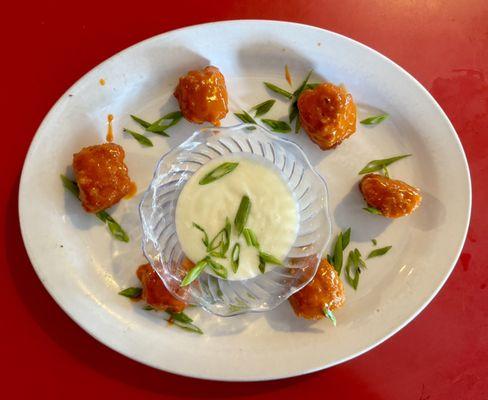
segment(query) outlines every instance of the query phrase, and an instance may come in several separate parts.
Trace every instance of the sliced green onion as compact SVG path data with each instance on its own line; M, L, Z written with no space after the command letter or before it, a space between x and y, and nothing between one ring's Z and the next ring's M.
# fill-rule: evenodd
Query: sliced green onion
M206 258L197 263L187 274L180 284L180 286L186 286L193 282L194 280L198 278L208 264L208 259Z
M147 127L151 126L151 123L144 120L134 115L130 115L131 118L141 126L144 128L149 128Z
M194 222L193 221L192 226L199 230L204 234L204 238L202 240L203 243L208 250L209 244L209 238L207 233L204 228Z
M244 123L253 124L257 124L257 123L252 116L245 111L242 111L242 113L234 113L234 115Z
M124 132L131 135L131 136L139 142L142 146L149 147L153 147L153 144L151 140L145 136L141 134L126 128L124 128L123 131Z
M282 266L283 265L281 260L280 260L276 257L268 253L267 253L260 251L259 254L259 259L266 263Z
M141 297L142 292L142 288L134 287L130 287L123 290L118 293L119 295L134 299L137 299Z
M239 164L238 162L224 162L201 178L199 182L200 185L205 185L213 182L221 178L236 169Z
M334 267L339 275L340 275L342 269L343 263L343 250L344 250L342 242L343 236L342 232L338 234L335 245L334 250L333 261L334 259Z
M337 324L337 323L336 319L334 315L328 306L327 304L323 309L324 314L326 317L327 318L332 321L333 325L336 326Z
M293 96L293 94L288 91L281 88L269 82L264 82L264 85L269 89L272 91L285 97L290 100Z
M411 156L411 154L406 154L404 155L396 156L391 158L374 160L370 161L358 174L360 175L369 173L381 170L393 163L407 157Z
M267 125L273 132L280 133L288 133L292 130L291 129L290 125L286 122L285 121L266 119L262 119L261 121Z
M349 228L344 232L343 233L342 240L342 244L343 250L345 250L347 246L348 246L350 242L351 232L351 228Z
M277 100L272 99L261 103L251 108L251 110L256 110L255 117L258 117L265 114L272 108L276 101Z
M372 214L377 215L383 215L381 211L373 207L365 207L362 209Z
M391 246L387 246L385 247L376 249L370 252L366 259L368 259L384 255L385 254L393 247Z
M234 224L238 235L240 235L242 232L249 216L251 208L251 202L248 196L244 195L241 200L238 210L235 217Z
M208 263L213 272L218 276L224 279L227 279L228 273L227 269L221 264L209 258L207 259Z
M119 223L112 218L105 210L98 212L97 211L96 215L101 221L106 223L113 237L118 240L125 242L129 242L129 237L128 235L119 224Z
M64 175L60 175L60 177L62 181L64 187L74 195L78 198L79 198L79 188L76 182L71 180L65 176Z
M383 121L388 118L388 114L382 114L380 115L369 117L360 121L361 124L366 125L377 125Z
M248 246L252 246L258 249L259 249L259 243L255 234L250 228L244 228L243 233L243 235L246 241L246 243Z
M237 272L239 266L240 256L240 245L239 243L235 243L232 249L231 254L231 263L232 269L234 273L238 273Z

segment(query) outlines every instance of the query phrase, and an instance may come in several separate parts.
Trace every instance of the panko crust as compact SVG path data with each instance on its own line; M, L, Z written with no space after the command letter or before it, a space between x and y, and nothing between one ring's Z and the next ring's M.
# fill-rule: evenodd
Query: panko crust
M368 174L363 177L359 185L360 190L368 206L378 209L383 216L390 218L399 218L410 214L418 208L422 200L422 197L418 189L400 180L395 180L379 174Z
M101 211L112 206L118 202L131 191L131 181L128 174L128 169L124 162L125 153L122 147L114 143L106 143L84 148L73 155L73 169L76 181L80 191L80 199L84 208L87 212L94 213Z
M141 298L149 305L158 310L167 310L173 312L182 312L186 306L186 303L174 297L168 290L159 276L149 263L138 266L136 274L142 285L142 293Z
M319 265L318 269L312 281L299 291L294 294L288 299L296 315L308 319L320 319L325 317L324 312L324 308L328 308L332 311L342 306L345 300L345 296L343 284L335 269L327 260L323 259Z
M347 92L345 88L341 86L337 86L330 83L323 83L312 89L308 89L303 91L298 100L298 105L300 121L301 125L312 141L316 143L322 150L332 149L338 145L356 131L356 107L351 94Z
M209 122L220 127L220 120L224 118L228 111L228 96L225 83L225 78L218 68L213 66L208 66L201 70L190 71L185 75L180 77L179 82L174 94L178 101L183 116L188 120L195 123L199 123Z

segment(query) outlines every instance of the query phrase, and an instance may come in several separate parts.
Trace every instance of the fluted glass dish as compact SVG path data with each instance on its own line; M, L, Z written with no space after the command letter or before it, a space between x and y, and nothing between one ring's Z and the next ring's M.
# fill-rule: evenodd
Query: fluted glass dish
M228 316L251 312L264 312L276 307L309 282L315 274L323 251L331 235L331 222L328 206L328 196L326 182L314 169L301 149L297 144L271 133L261 126L243 125L223 128L207 128L196 132L186 141L163 156L158 163L151 183L144 195L139 208L143 234L142 245L144 254L172 294L188 303L199 305L210 312L222 316ZM222 279L204 272L190 285L182 290L180 284L187 271L181 267L184 256L176 231L175 216L178 197L185 184L198 169L213 159L230 155L253 157L278 169L296 200L299 217L299 222L296 240L283 262L283 267L278 267L250 279L234 281Z

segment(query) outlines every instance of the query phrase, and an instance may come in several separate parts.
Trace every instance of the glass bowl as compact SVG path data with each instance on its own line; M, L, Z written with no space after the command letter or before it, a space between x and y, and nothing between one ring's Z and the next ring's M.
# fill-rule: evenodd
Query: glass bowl
M236 126L221 128L207 128L196 132L186 141L163 156L158 163L151 183L144 195L139 208L142 225L142 247L145 256L173 295L191 304L199 305L210 312L223 317L250 312L264 312L276 307L309 282L315 274L323 252L331 235L331 220L328 208L328 196L326 183L314 169L301 149L297 144L271 133L263 127L244 124ZM243 153L248 156L264 158L264 162L274 164L281 172L298 204L299 224L296 241L283 262L283 266L272 269L251 279L235 281L222 279L204 272L189 286L181 288L180 284L187 271L181 266L185 257L176 233L175 214L178 197L188 179L204 164L217 157Z

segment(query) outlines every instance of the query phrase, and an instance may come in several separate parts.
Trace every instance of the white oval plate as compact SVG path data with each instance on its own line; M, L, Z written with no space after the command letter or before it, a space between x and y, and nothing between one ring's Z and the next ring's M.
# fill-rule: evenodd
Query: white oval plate
M32 143L24 165L19 194L20 221L25 244L35 270L52 297L82 328L111 348L145 364L178 374L209 379L239 381L275 379L297 375L328 367L352 358L379 344L411 321L433 298L452 271L464 241L470 216L471 192L468 166L459 140L447 117L427 91L411 76L385 57L363 45L340 35L310 26L272 21L229 21L190 27L156 36L117 54L88 73L63 95L45 118ZM334 329L328 320L312 323L295 317L287 302L272 312L222 319L195 309L188 310L205 333L202 337L166 325L159 314L141 310L140 306L116 294L120 289L137 283L134 271L144 260L140 250L137 208L140 195L113 208L111 212L129 232L132 240L127 244L112 240L103 224L82 210L78 201L63 189L59 177L71 163L73 153L82 147L105 141L107 113L114 114L116 139L126 150L130 174L142 193L150 181L156 161L170 148L184 141L197 127L185 121L171 129L171 138L153 136L154 148L144 148L121 132L122 127L137 128L128 115L133 113L150 120L178 108L172 93L180 74L209 64L217 65L225 75L230 95L230 112L222 125L234 125L237 121L232 114L272 97L261 84L265 79L286 88L284 64L289 66L296 87L311 68L315 71L311 81L325 79L346 85L359 106L359 120L384 111L392 117L372 129L358 124L358 132L335 150L322 152L303 134L288 136L300 144L329 183L331 207L336 229L352 227L352 248L357 247L366 255L372 248L371 239L376 238L379 246L393 245L388 255L370 260L356 292L347 287L347 303L336 314L338 326ZM369 160L411 152L412 156L391 166L390 174L421 188L424 199L422 206L411 216L393 221L371 215L361 210L364 205L357 188L358 172ZM280 98L267 117L277 118L287 115L287 106ZM105 87L99 84L101 77L107 81Z

